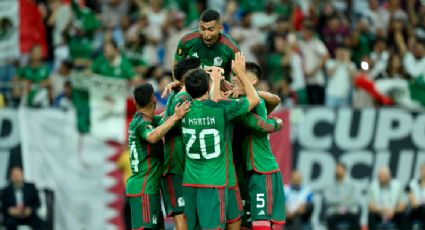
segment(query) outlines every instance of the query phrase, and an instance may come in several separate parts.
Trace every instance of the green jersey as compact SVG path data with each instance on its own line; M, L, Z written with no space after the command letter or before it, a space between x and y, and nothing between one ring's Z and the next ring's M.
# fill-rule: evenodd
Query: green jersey
M17 74L19 78L31 81L33 83L40 83L40 82L49 78L49 71L47 66L45 65L42 65L38 66L34 66L36 67L29 66L23 67L18 69Z
M130 162L132 174L130 178L128 179L126 189L127 194L131 196L145 194L159 194L160 181L163 170L163 145L162 141L152 144L146 141L147 136L154 128L158 126L161 120L161 116L156 116L152 119L140 113L136 113L133 118L129 126L128 133L128 142L130 153Z
M104 55L99 56L94 62L92 66L92 71L95 73L105 76L118 78L129 79L133 78L134 74L133 68L131 64L127 58L122 55L120 55L120 59L118 64L114 65L111 65Z
M181 175L183 175L185 159L185 148L183 143L183 139L179 122L165 135L164 158L164 174L171 173ZM169 95L173 97L171 103L167 103L165 114L166 119L174 113L175 106L187 100L191 100L190 95L186 92L182 91L174 95Z
M257 114L251 113L247 113L247 114L240 116L229 122L227 127L229 132L228 134L229 138L227 138L228 152L228 156L231 162L228 164L229 168L229 177L228 186L231 187L235 186L237 183L237 178L235 166L233 159L234 159L233 154L233 147L232 145L234 133L234 126L235 128L234 122L240 124L244 127L253 130L257 132L269 133L277 131L279 127L279 125L276 120L258 116ZM240 129L238 129L238 130L240 134Z
M279 167L273 154L271 150L268 133L273 129L271 125L260 121L258 125L268 132L261 132L254 130L246 129L242 138L241 150L244 156L246 164L246 170L250 171L253 170L258 173L270 173L274 172L279 171ZM267 111L264 100L260 98L260 104L252 111L257 115L253 115L263 118L261 119L266 119L267 115Z
M200 59L201 65L204 68L210 66L215 66L223 68L225 70L225 74L226 80L230 80L231 66L231 61L235 58L235 53L239 52L239 48L228 36L224 34L220 34L218 41L214 45L208 46L203 42L199 31L195 31L184 36L179 42L175 56L175 61L177 62L188 57L196 57Z
M239 116L248 112L249 104L246 98L241 99L225 100L216 103L210 100L201 101L197 100L193 101L190 110L182 120L182 126L183 140L185 147L186 156L185 169L183 177L183 186L198 187L226 187L228 182L228 150L227 139L229 139L227 126L229 121L235 117Z

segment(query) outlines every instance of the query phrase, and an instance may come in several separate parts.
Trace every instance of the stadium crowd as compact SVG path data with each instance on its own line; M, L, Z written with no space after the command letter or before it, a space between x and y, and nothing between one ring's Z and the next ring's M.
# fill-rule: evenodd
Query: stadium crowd
M22 54L19 59L1 60L0 73L1 105L16 106L24 93L28 95L27 103L36 107L57 106L70 106L72 90L68 77L72 71L91 71L105 76L129 79L132 84L147 81L152 82L159 98L160 93L171 80L171 68L178 41L185 34L196 28L200 12L207 8L217 9L222 15L223 29L240 47L249 61L257 62L264 68L266 78L260 82L260 89L278 94L284 106L312 104L334 106L351 106L397 105L409 108L421 108L425 103L425 43L425 3L417 0L327 0L267 0L216 1L200 0L195 1L181 0L91 0L20 0L21 50ZM166 100L160 100L163 106Z

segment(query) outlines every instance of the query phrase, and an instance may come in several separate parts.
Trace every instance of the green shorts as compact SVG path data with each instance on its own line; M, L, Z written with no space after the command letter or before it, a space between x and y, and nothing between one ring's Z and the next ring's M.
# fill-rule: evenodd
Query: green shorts
M138 229L150 228L153 229L159 229L164 228L164 221L161 208L160 198L160 194L151 195L143 194L143 195L131 197L127 197L131 208L131 221L133 230Z
M161 178L161 191L164 204L167 216L173 216L183 214L185 205L185 201L183 195L182 176L174 174L168 174Z
M220 228L224 230L226 222L227 188L207 188L187 187L183 187L184 196L185 200L185 213L189 230L198 229L216 229Z
M230 187L228 189L228 198L227 202L226 219L227 219L226 223L232 223L237 221L240 220L244 213L243 205L242 202L240 192L238 185L234 185L236 186Z
M270 221L275 224L283 224L285 221L285 196L283 188L282 177L280 172L276 172L269 174L265 174L253 173L249 180L249 194L251 206L251 215L252 221L262 220L266 220Z

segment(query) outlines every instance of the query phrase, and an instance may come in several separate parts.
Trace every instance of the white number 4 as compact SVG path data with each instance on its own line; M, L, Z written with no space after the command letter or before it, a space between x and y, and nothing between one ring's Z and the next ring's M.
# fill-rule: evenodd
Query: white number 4
M133 159L131 161L131 165L134 169L134 172L138 172L138 166L139 162L137 149L136 146L136 142L134 141L133 140L130 146L130 153Z
M256 207L259 208L263 208L265 206L264 193L259 193L257 194L256 195L256 199L257 203Z

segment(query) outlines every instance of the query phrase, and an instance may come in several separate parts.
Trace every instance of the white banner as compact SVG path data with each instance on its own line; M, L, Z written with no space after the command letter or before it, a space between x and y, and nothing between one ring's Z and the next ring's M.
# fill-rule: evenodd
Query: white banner
M19 1L15 0L1 0L0 3L0 58L14 58L19 56L19 4L18 6Z
M55 229L71 230L76 229L119 229L116 225L111 224L111 220L122 214L111 206L120 196L111 192L112 187L121 182L121 178L114 178L110 176L113 171L117 170L116 164L108 159L116 153L115 149L94 138L90 135L80 136L76 127L75 111L65 111L50 109L37 110L21 108L19 112L19 118L21 127L22 153L25 176L27 180L33 182L40 188L51 188L54 192L54 217Z
M87 75L81 75L75 74L72 78L72 83L74 88L85 90L89 93L90 119L90 133L95 137L101 140L107 141L108 140L113 140L121 143L125 143L125 138L126 128L125 124L126 112L126 98L128 90L126 80L105 77L93 74Z

